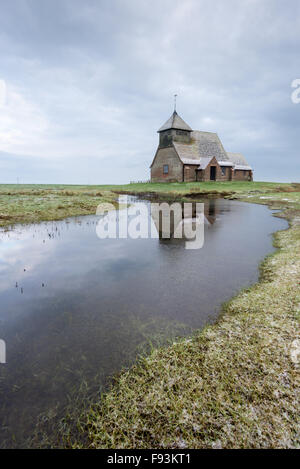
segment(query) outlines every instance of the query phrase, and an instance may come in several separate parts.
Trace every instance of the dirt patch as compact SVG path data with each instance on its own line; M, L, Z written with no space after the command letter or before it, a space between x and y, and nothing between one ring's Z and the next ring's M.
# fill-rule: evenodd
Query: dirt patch
M149 200L160 200L165 199L170 200L180 200L186 198L192 199L209 198L217 198L232 197L236 192L222 191L224 192L216 191L199 191L183 193L171 193L173 192L159 193L150 191L146 192L130 191L112 191L115 193L121 195L130 195L140 197Z
M212 191L208 192L192 192L185 194L184 193L184 197L189 198L194 198L192 199L199 198L204 198L202 197L209 198L222 198L226 197L227 198L231 197L236 193L234 192L230 192L226 191L222 192L218 191Z
M289 193L296 192L300 192L300 183L294 183L293 182L292 187L284 187L280 186L275 188L275 192L282 192Z

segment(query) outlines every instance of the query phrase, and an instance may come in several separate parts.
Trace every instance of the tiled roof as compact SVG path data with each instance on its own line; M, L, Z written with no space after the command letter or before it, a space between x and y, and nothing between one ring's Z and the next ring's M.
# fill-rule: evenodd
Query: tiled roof
M200 165L201 161L200 159L198 160L191 159L185 158L181 158L182 163L189 165Z
M205 169L212 159L212 158L209 157L207 158L202 157L200 160L200 164L198 169Z
M200 157L198 149L196 145L194 144L188 144L176 142L174 140L173 144L177 153L179 157L183 162L184 159L191 160L195 160L195 164L199 164Z
M229 161L223 161L219 160L218 162L220 166L222 166L231 167L235 165L231 162Z
M198 151L200 156L206 157L216 157L217 160L225 161L229 159L225 150L217 134L216 133L199 131L193 131L191 135L191 139L197 145Z
M252 169L249 165L245 157L240 153L234 153L228 152L227 154L229 159L234 165L235 169L247 170L247 169L251 170Z
M202 167L206 167L210 160L214 157L219 161L226 161L229 163L228 157L217 134L208 132L194 131L191 134L191 143L181 143L174 141L173 144L179 157L184 164L198 164Z
M174 112L171 116L165 123L158 131L159 132L166 131L164 130L174 129L190 131L191 132L192 130L189 125L185 123L183 119L178 115L176 111L174 111Z
M195 165L199 165L199 169L205 169L213 157L215 156L220 166L231 166L237 170L253 170L248 164L244 156L239 153L229 153L225 152L224 148L217 134L215 133L197 131L193 131L191 135L191 143L185 143L173 142L174 147L179 157L183 164Z
M234 168L234 170L252 170L252 167L251 167L247 165L235 165Z

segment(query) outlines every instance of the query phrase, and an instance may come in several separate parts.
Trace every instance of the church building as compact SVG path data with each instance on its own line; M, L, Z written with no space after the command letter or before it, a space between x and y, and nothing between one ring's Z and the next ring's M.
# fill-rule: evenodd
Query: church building
M151 166L151 182L183 182L206 181L253 181L253 169L251 168L243 155L239 153L230 153L226 152L217 134L216 133L194 130L179 116L175 110L171 116L162 127L158 130L159 136L159 144Z

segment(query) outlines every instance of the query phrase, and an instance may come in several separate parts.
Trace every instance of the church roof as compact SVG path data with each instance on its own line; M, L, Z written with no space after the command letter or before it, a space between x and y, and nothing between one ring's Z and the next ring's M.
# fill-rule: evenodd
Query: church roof
M251 168L243 155L239 153L230 153L226 152L217 134L216 133L199 131L193 131L191 134L191 143L184 143L173 141L173 145L179 157L183 164L194 165L198 165L200 169L205 169L213 157L215 157L220 165L221 166L231 166L236 169L247 170L251 170Z
M158 131L159 132L160 132L171 129L175 129L189 131L191 132L192 130L188 124L178 115L176 111L174 111L172 115Z
M178 155L181 160L184 164L200 164L200 157L199 152L197 146L193 144L189 144L181 143L174 141L173 144Z
M246 167L251 169L245 157L240 153L235 153L227 152L228 157L230 161L234 164L236 169L240 169L237 167L241 166L242 168L241 169L247 168Z
M191 143L181 143L174 141L173 144L176 150L179 157L184 164L196 164L200 165L200 160L205 161L205 166L214 156L219 161L229 161L227 154L217 134L211 132L193 131L191 134Z
M227 153L224 148L217 134L212 132L196 131L192 131L191 138L195 143L199 151L199 155L206 158L210 158L215 157L219 161L225 161L229 160Z

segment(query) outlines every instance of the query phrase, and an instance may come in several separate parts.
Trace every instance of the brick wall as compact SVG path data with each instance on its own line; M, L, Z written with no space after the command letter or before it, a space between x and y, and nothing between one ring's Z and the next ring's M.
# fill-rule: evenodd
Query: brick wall
M184 173L184 182L203 181L210 181L210 168L215 165L216 169L216 181L228 181L232 180L243 181L253 180L252 171L234 170L233 172L231 167L225 167L225 174L223 174L222 170L216 158L212 159L205 169L201 171L197 171L198 165L183 165L178 156L173 146L171 146L164 148L159 148L155 159L151 169L151 182L183 182L183 171ZM168 173L164 174L163 169L164 165L168 165Z
M187 182L192 182L196 181L196 170L198 167L198 165L184 165L184 181Z
M221 168L220 175L218 179L218 181L228 181L232 179L232 167L226 167L224 165L223 169L225 173L224 175L222 171L222 166Z
M172 147L165 148L159 148L155 159L151 168L151 182L182 182L183 174L183 165L178 157L174 148ZM168 164L169 170L168 174L163 174L163 166Z
M233 180L244 181L253 180L252 175L252 171L235 170L233 176Z

